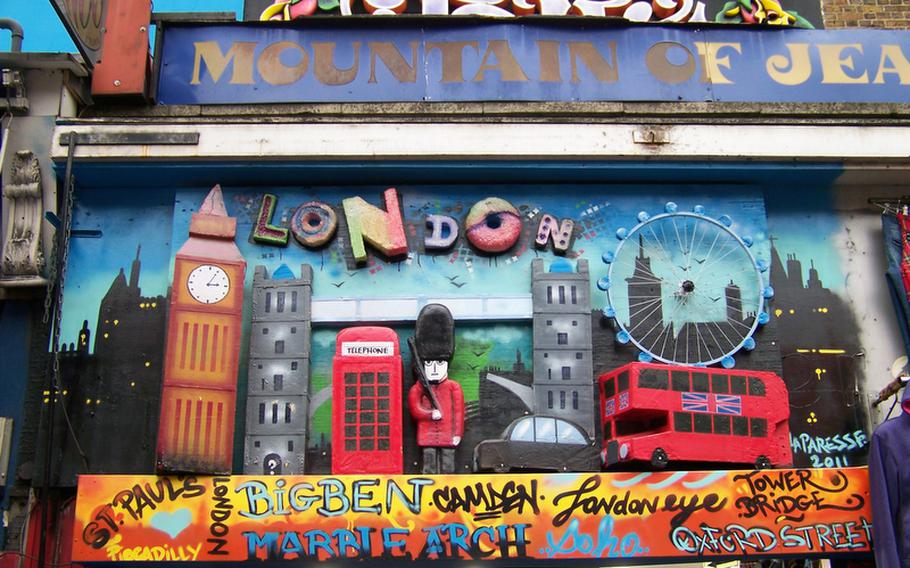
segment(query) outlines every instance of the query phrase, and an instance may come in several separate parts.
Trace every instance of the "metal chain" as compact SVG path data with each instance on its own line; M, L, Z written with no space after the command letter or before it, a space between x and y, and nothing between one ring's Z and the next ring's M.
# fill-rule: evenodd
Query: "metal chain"
M55 391L59 391L59 339L61 331L63 300L63 288L67 270L70 245L75 187L75 180L71 175L64 185L65 190L63 207L64 215L61 225L57 230L63 232L62 245L62 251L58 245L61 241L55 238L49 267L47 291L44 302L43 325L52 324L52 338L50 346L52 351L53 361L52 371L54 376ZM53 392L46 395L53 400L57 396L58 392Z
M56 292L52 346L54 354L53 369L56 390L60 390L59 347L59 339L61 331L63 303L64 299L63 293L67 270L70 247L75 187L75 178L71 176L66 185L67 189L64 199L66 203L64 207L65 212L61 230L63 230L63 250L59 252L59 260L57 271L59 271L58 286Z

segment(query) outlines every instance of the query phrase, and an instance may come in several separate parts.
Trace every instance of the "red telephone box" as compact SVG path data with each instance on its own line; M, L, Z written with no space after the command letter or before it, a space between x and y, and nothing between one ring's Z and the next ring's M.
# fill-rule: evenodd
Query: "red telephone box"
M337 336L335 357L333 361L332 460L332 474L403 474L402 417L402 364L397 333L390 328L365 326L342 329Z

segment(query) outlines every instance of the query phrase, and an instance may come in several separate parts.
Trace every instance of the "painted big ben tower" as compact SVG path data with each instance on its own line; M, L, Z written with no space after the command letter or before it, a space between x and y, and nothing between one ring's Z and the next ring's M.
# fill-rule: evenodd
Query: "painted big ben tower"
M226 474L231 472L234 418L241 333L245 261L235 243L236 219L227 215L220 187L216 185L205 199L198 212L192 215L188 239L176 254L169 310L167 339L164 364L161 414L157 447L157 468L160 473L187 472Z

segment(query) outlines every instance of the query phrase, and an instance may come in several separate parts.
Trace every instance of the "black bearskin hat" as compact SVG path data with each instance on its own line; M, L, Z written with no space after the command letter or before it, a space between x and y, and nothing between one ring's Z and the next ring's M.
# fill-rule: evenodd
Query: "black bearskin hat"
M416 348L421 359L425 361L440 360L449 361L454 355L454 320L452 314L446 306L441 304L428 304L421 309L416 322L415 338Z

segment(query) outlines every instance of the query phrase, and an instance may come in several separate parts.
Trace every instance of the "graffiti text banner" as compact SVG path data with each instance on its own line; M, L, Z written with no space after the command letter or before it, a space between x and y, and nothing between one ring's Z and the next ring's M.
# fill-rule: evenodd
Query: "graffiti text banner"
M220 561L316 558L500 559L504 558L557 559L739 557L747 555L832 555L870 551L871 533L867 472L864 468L837 469L535 475L389 476L210 477L82 476L79 481L73 556L74 561Z
M781 102L910 102L910 31L859 30L839 31L585 27L494 23L484 25L360 28L325 27L314 22L306 27L249 26L170 27L165 31L158 97L163 104L413 101L612 101Z

